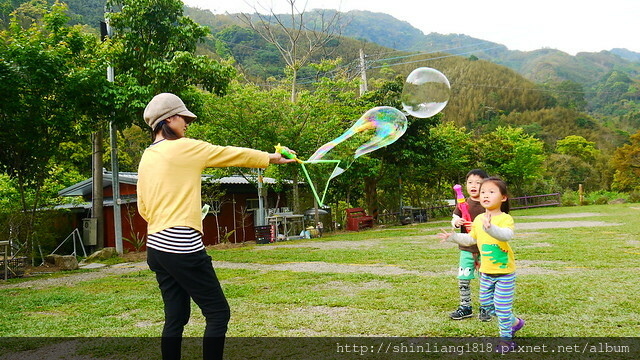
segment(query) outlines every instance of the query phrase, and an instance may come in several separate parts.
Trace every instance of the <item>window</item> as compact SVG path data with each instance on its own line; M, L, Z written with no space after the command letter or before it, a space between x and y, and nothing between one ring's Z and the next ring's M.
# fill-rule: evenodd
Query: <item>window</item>
M256 199L247 199L246 201L246 205L247 211L255 210L259 209L259 201L256 197Z

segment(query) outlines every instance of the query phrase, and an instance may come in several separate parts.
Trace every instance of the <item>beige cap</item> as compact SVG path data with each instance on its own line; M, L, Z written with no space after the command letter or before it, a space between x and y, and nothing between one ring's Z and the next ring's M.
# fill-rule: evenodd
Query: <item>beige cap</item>
M144 121L153 129L161 121L175 115L179 115L188 119L188 123L194 120L198 117L188 110L182 100L177 96L171 93L162 93L157 95L149 102L144 111Z

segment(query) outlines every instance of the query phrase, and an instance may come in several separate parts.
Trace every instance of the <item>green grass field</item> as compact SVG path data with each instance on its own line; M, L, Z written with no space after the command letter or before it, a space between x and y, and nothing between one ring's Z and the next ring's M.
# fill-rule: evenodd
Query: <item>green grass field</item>
M489 337L497 335L497 322L482 323L475 317L459 321L450 320L447 315L457 307L458 293L456 276L458 251L455 245L440 243L435 234L448 225L448 219L436 219L423 224L381 228L354 233L327 234L324 238L208 250L217 263L216 270L232 309L228 337ZM514 211L517 237L512 241L518 268L515 314L527 320L527 326L518 334L523 337L637 337L640 329L640 280L640 204L618 204L520 210ZM157 337L161 332L163 321L162 301L152 271L141 268L135 271L77 282L70 287L64 285L24 287L31 279L15 279L0 283L0 337L87 337L94 336ZM201 337L205 322L194 304L192 318L185 331L185 336ZM478 281L472 281L474 303L477 307Z

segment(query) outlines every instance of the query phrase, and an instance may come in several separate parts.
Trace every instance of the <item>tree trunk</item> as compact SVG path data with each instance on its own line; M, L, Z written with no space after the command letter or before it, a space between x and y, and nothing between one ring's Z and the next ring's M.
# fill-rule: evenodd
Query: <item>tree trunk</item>
M298 174L296 173L293 178L293 209L292 209L294 213L299 213L300 209L299 185L298 180Z
M368 214L374 218L374 222L378 221L379 210L378 208L377 185L377 178L371 177L365 177L365 194L368 211Z
M297 74L297 70L293 65L292 67L292 73L291 96L291 102L294 103L296 102L296 90Z

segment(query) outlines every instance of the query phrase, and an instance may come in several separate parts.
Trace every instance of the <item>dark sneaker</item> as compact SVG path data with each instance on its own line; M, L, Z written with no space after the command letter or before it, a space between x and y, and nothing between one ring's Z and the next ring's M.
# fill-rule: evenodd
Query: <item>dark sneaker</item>
M516 325L512 326L511 333L512 337L515 337L515 333L524 327L525 323L524 319L518 318L517 319Z
M517 349L517 344L512 340L502 340L502 339L496 344L495 351L496 353L503 354L514 351Z
M481 307L480 310L478 317L480 321L487 322L492 320L491 310L487 308Z
M472 307L468 306L460 306L459 308L450 314L450 318L454 320L459 320L473 316Z

